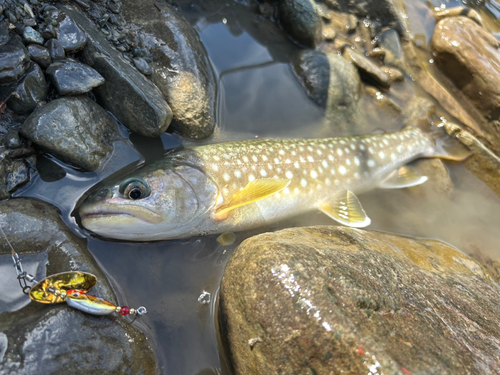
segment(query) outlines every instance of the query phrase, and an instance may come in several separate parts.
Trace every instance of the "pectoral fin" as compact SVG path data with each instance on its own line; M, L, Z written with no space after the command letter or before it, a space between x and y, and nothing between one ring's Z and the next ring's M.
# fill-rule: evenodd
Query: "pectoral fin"
M416 173L414 169L404 166L396 170L391 173L380 185L381 188L390 189L404 188L409 187L416 186L422 184L428 180L428 176L421 176Z
M287 179L279 179L267 178L265 179L261 179L255 180L247 184L244 189L232 197L228 204L220 207L216 212L217 215L223 214L235 209L235 208L258 201L278 192L288 186L291 181Z
M320 210L328 216L340 223L347 226L360 228L370 225L371 221L363 209L358 199L352 191L343 191L336 196L331 202L325 202L320 206Z

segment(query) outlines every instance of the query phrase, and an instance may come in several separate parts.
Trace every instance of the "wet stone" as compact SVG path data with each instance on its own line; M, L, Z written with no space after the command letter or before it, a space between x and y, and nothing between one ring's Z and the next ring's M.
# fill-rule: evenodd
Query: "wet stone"
M31 60L35 62L45 69L46 68L52 63L52 60L48 49L45 47L33 44L32 45L28 45L27 47Z
M142 58L138 57L137 57L133 59L134 63L134 64L139 71L145 75L150 75L152 74L152 70L148 63Z
M313 0L283 0L279 2L280 22L286 32L296 41L305 46L314 48L322 41L322 25L321 18L317 10L316 5Z
M112 117L101 107L86 96L77 96L75 97L63 97L52 101L42 107L37 109L26 119L21 128L21 133L39 147L66 162L76 166L86 171L92 171L98 168L101 164L110 154L113 148L113 142L119 139L116 124Z
M22 145L22 141L21 141L18 128L10 128L5 135L4 142L3 141L4 145L7 149L17 149L21 147Z
M379 35L378 40L378 45L390 53L386 55L385 63L391 65L395 65L401 59L403 55L401 43L399 36L396 30L390 29L386 31Z
M0 46L4 45L9 39L9 33L8 24L5 22L0 22Z
M59 18L59 24L57 30L56 29L57 38L63 47L66 52L71 53L76 52L80 50L86 45L87 39L85 34L77 24L69 17L65 14L63 12Z
M32 28L31 26L28 26L24 28L23 35L23 40L28 44L33 43L42 45L44 42L44 40L40 33Z
M294 228L255 236L243 242L235 251L226 266L219 295L219 324L222 342L235 374L330 374L332 369L339 373L380 373L397 374L458 373L481 374L497 372L499 361L498 339L500 332L500 317L499 286L481 265L459 251L439 241L406 237L345 227L319 226L306 228Z
M105 82L104 78L94 69L75 60L71 59L64 59L53 62L45 71L48 77L54 85L60 95L78 95L88 92L101 85Z
M49 24L51 25L46 26L44 30L41 33L42 37L46 40L49 40L53 38L56 38L56 31L53 25Z
M24 46L19 36L13 35L9 41L0 48L0 84L3 85L16 82L24 73L27 67L29 60L29 55L27 50Z
M7 189L10 193L14 191L21 186L28 182L30 177L29 169L25 162L21 159L17 159L10 162L9 172L7 175Z
M48 91L48 86L42 70L38 64L32 62L31 65L26 74L18 84L15 90L15 95L12 95L7 104L13 111L19 114L28 114L32 112L40 102L45 101Z
M71 308L65 304L50 306L33 302L20 291L14 272L12 287L9 294L9 301L0 303L0 330L5 347L0 364L0 373L35 374L120 373L151 374L155 373L155 362L153 353L145 336L135 327L120 317L107 316L101 317L87 314ZM76 270L91 273L97 276L97 285L92 289L92 293L117 305L117 299L105 275L87 249L85 240L74 235L66 226L60 217L60 212L54 207L44 202L34 199L21 198L0 202L0 222L9 240L22 258L25 267L32 268L38 280L56 273ZM0 242L0 266L11 268L10 249L5 241Z
M51 39L44 45L48 48L50 56L53 61L65 58L65 52L63 47L61 43L56 39Z
M66 11L86 34L88 39L86 50L93 63L93 68L106 79L105 83L94 90L98 103L115 115L119 121L132 131L145 136L154 137L158 136L165 132L172 119L172 113L158 88L125 60L120 53L111 47L108 42L95 27L79 12L66 8Z
M191 25L171 6L166 2L159 3L151 0L145 0L141 2L130 0L125 0L121 9L125 21L130 25L141 27L137 37L144 43L144 47L152 57L151 65L153 72L151 79L160 90L173 113L172 127L176 132L184 137L195 139L201 139L212 135L216 124L215 117L216 86L214 74L206 51L198 35ZM153 35L164 44L153 43L149 35ZM149 10L159 5L161 11L152 14ZM172 74L172 69L177 74Z
M336 119L336 123L341 127L353 122L357 111L357 105L359 100L360 86L360 82L359 75L353 64L337 54L325 53L305 50L299 53L293 63L294 70L299 79L311 100L324 110L327 117Z
M385 88L390 88L390 81L388 76L372 61L366 57L362 54L347 47L344 51L343 56L348 60L354 63L358 67L361 77L367 81L372 82L378 86Z

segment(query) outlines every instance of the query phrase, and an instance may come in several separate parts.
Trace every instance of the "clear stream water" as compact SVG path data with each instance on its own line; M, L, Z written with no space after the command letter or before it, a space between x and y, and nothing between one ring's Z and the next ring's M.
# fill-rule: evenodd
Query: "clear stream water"
M150 243L125 243L94 238L78 226L71 214L78 199L92 184L130 164L161 156L164 150L179 146L182 141L177 135L166 134L154 141L133 134L127 143L117 143L112 157L100 173L79 173L56 161L45 161L66 172L66 177L52 183L46 174L36 178L16 196L34 197L50 202L61 209L63 218L75 233L87 239L88 247L108 275L116 289L122 305L147 307L149 314L140 320L140 327L146 331L155 350L161 374L216 374L221 367L214 319L216 295L225 264L235 247L249 235L296 225L336 224L321 214L314 213L274 226L246 233L237 233L236 242L230 246L221 246L214 236ZM289 61L299 49L268 21L257 16L254 3L213 1L211 9L201 9L196 4L182 3L178 8L197 30L207 50L218 80L218 130L211 142L230 139L248 139L256 137L292 137L341 136L333 121L326 130L320 119L322 114L309 99L295 77ZM454 184L454 193L451 198L425 199L404 191L375 191L360 196L361 200L373 223L369 229L373 229L408 235L441 239L467 252L478 249L496 259L500 259L500 250L497 245L500 222L500 199L460 164L447 164ZM426 1L407 1L412 31L428 44L435 21L425 14ZM386 112L362 116L365 130L394 130L402 126ZM416 86L407 83L394 85L388 95L399 102L419 91ZM487 14L499 15L497 3L487 3ZM447 6L460 5L460 2L448 2ZM122 128L124 138L130 135ZM203 293L202 302L197 301ZM361 101L371 101L365 97Z

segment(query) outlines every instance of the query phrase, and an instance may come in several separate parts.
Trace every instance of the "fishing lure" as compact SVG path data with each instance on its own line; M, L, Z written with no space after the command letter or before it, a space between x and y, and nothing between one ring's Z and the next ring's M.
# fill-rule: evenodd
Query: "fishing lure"
M55 274L47 277L39 282L35 280L34 276L24 271L20 257L14 249L4 232L2 227L0 226L1 231L11 249L12 258L17 275L18 280L24 294L28 295L34 301L45 304L55 304L65 302L71 307L93 315L108 315L116 312L123 316L132 315L136 318L143 315L147 314L146 308L142 306L136 309L125 306L117 306L101 298L87 293L97 284L97 277L90 273L74 271ZM32 286L28 284L36 284Z

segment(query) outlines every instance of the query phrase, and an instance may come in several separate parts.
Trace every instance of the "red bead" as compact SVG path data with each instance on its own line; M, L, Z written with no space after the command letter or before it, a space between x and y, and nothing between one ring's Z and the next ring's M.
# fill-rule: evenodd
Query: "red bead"
M120 310L120 314L123 316L125 316L129 314L130 310L127 306L122 306Z

